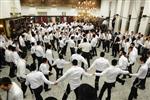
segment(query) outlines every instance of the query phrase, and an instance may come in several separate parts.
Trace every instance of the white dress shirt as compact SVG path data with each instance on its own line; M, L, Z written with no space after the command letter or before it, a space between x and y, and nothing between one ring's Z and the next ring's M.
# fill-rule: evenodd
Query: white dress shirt
M71 61L76 60L78 61L78 65L80 68L82 61L87 67L88 64L86 59L85 61L85 58L79 54L73 54L71 57Z
M65 45L65 44L64 40L60 40L59 43L59 45L62 49Z
M96 47L97 42L97 38L93 38L91 41L91 45L92 47Z
M142 64L137 73L133 74L130 75L140 78L138 79L145 79L145 78L147 74L148 68L147 64Z
M99 57L101 58L96 59L92 64L90 68L87 70L89 70L94 67L95 67L97 71L103 71L110 66L109 61L105 58L103 57Z
M90 52L91 48L91 44L87 42L86 42L79 44L79 48L82 48L82 51L85 52Z
M123 54L119 59L118 64L120 69L121 68L122 70L126 70L128 65L129 65L128 60Z
M92 76L92 74L89 74L84 71L81 67L75 66L73 66L65 72L63 76L59 78L56 82L59 82L63 80L68 77L69 78L69 82L71 89L72 90L73 90L80 86L81 82L81 78L80 80L81 76L81 75Z
M34 44L31 48L31 54L34 54L36 50L36 46Z
M26 47L25 42L22 36L20 36L19 39L20 46L25 47L25 45Z
M39 68L39 69L44 75L48 75L50 71L49 70L49 65L46 63L42 63Z
M38 71L33 71L27 75L25 84L28 85L30 85L31 89L35 89L44 84L45 83L51 85L49 84L54 84L54 83L46 79L43 73Z
M128 74L129 72L128 71L124 71L119 68L112 66L111 66L106 69L101 73L95 73L95 75L100 76L106 75L104 76L106 76L106 80L104 80L108 83L112 83L116 82L116 77L120 74Z
M49 41L48 35L45 35L44 38L44 43L49 43L50 39Z
M24 59L20 58L19 60L18 58L17 65L17 77L27 78L26 77L26 61Z
M53 54L51 49L47 49L46 52L46 54L45 55L50 64L52 64L53 60L54 62Z
M57 65L57 68L62 69L63 69L65 65L71 63L67 61L66 61L63 59L56 59L53 64L53 65Z
M132 64L136 62L137 56L137 51L136 53L133 49L129 54L129 59L128 57L129 61L129 64Z
M125 44L124 52L125 50L126 54L128 54L128 50L130 46L130 44L131 43L127 42Z
M2 35L0 35L0 46L1 48L5 48L5 45L6 41L4 36Z
M74 46L75 48L75 42L71 39L70 39L66 41L68 44L68 46L73 48Z
M14 51L13 53L12 51L11 59L13 63L17 65L17 63L20 58L17 52L18 51Z
M5 60L8 62L12 62L11 55L12 55L12 51L11 51L7 49L5 51Z
M150 67L150 57L149 57L146 62L146 63L148 66L149 69Z
M14 82L12 82L12 85L8 92L8 100L24 100L23 97L23 93L20 87Z
M37 45L35 51L36 56L39 57L44 57L45 55L43 47L39 45Z
M31 44L33 42L36 46L36 39L33 37L32 36L30 40Z

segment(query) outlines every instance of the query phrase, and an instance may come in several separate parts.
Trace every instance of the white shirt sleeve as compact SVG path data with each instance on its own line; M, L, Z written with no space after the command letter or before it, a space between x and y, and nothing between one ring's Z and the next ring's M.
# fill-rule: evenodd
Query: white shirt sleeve
M41 73L41 77L42 79L45 83L51 85L49 84L54 84L54 82L52 82L46 79L43 73Z

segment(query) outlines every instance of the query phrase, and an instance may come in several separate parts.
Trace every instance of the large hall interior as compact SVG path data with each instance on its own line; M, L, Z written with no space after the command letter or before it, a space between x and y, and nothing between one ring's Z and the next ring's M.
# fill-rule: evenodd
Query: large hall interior
M150 100L150 32L150 0L0 0L0 100Z

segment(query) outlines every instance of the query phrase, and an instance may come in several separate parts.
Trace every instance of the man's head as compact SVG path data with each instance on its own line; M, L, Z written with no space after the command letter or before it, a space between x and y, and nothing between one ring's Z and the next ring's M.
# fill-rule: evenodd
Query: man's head
M115 59L113 59L111 63L114 67L115 66L117 65L117 60Z
M5 77L4 77L0 79L0 87L2 90L7 91L11 88L12 82L10 79L11 78Z
M75 66L78 65L78 61L74 59L72 62L73 63L71 64Z
M140 57L140 63L143 64L146 62L146 58L144 57Z
M102 51L100 54L100 57L104 57L105 55L104 51L103 53Z

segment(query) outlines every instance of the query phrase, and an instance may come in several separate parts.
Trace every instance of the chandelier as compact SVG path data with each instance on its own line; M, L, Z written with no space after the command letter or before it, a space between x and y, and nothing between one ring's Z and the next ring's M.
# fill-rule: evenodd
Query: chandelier
M81 0L83 1L79 1L77 4L77 9L79 10L78 14L77 19L78 20L88 21L92 19L94 16L92 16L91 12L92 12L96 9L96 5L95 1L87 0Z

